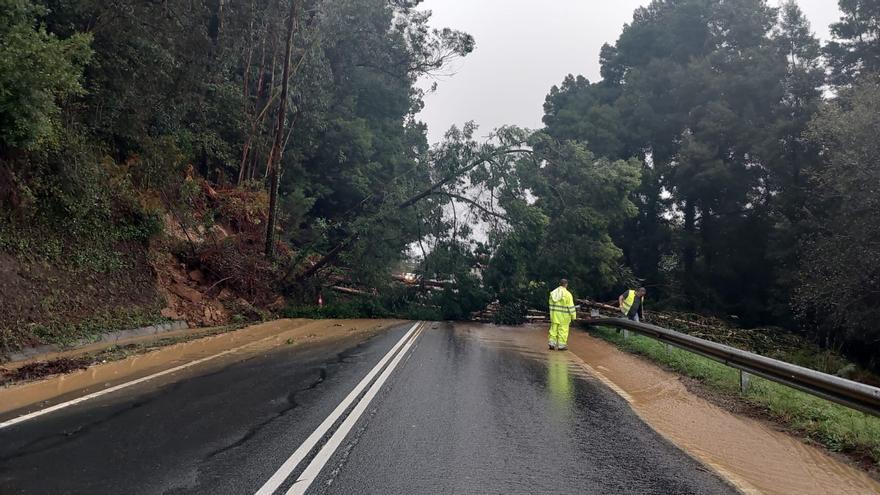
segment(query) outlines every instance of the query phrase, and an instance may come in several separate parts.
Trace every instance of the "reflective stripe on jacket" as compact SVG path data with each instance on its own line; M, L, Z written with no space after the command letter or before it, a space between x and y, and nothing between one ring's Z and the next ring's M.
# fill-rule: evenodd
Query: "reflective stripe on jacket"
M628 315L630 310L632 306L635 301L636 294L635 290L628 290L625 297L620 309L624 314Z
M572 294L565 288L561 286L550 293L549 302L549 310L552 323L565 324L569 323L576 318L576 308L575 308Z

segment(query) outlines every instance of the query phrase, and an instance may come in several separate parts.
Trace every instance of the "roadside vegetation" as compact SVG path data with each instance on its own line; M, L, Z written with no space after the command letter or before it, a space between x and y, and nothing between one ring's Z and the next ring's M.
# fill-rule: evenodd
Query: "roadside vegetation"
M479 47L470 34L434 24L420 0L192 0L188 2L0 0L0 357L24 346L71 342L115 330L174 320L209 328L277 318L390 318L461 321L493 303L498 324L527 322L529 309L546 309L547 293L564 277L577 297L611 301L625 289L646 285L651 307L710 317L725 334L697 335L874 385L880 368L880 187L880 11L873 2L839 1L842 17L831 26L832 41L821 43L795 0L654 0L637 9L618 37L601 47L598 80L576 75L583 67L572 61L572 73L547 91L541 129L482 129L463 121L432 144L418 115L425 105L424 77L447 73L452 62ZM639 337L624 341L614 331L598 330L596 335L700 381L717 392L737 399L829 448L880 464L880 421L758 378L743 396L734 370ZM141 352L163 341L3 373L12 382ZM398 284L392 274L413 271L413 285Z
M880 143L875 136L880 116L880 41L875 32L880 12L841 0L842 18L831 27L832 40L822 45L795 0L655 0L635 10L631 21L600 50L601 77L593 81L573 73L548 90L541 129L480 129L470 121L451 127L440 143L428 143L426 125L418 120L427 93L419 79L443 73L478 46L472 35L433 24L421 0L195 0L191 2L0 0L0 215L0 353L28 345L67 341L113 329L169 319L203 327L289 316L381 316L464 319L497 300L499 322L522 322L528 309L541 309L558 278L568 278L576 296L610 301L626 288L647 285L652 305L722 318L738 333L758 326L796 333L873 371L880 369L880 221ZM403 266L434 286L401 287L390 277Z
M289 318L332 319L375 318L395 318L411 320L422 320L433 321L440 320L440 314L437 308L413 303L407 303L406 307L394 311L387 306L385 301L374 298L355 298L344 300L331 301L321 306L312 305L289 307L282 311L282 316Z
M641 355L671 370L697 380L711 392L742 401L751 406L747 412L778 423L797 434L802 435L835 452L844 453L873 470L880 468L880 419L758 377L752 377L747 393L741 393L739 371L701 356L675 348L668 348L665 344L645 336L631 335L627 340L615 328L590 328L591 334L609 342L626 351Z
M437 218L444 202L439 195L398 210L397 205L431 186L433 171L418 166L428 149L425 126L413 118L424 103L416 81L473 50L473 39L464 32L429 26L430 15L415 9L419 2L374 0L327 2L319 0L199 1L182 4L128 0L112 4L101 1L0 0L0 225L0 354L28 345L69 342L88 335L171 319L202 326L275 317L288 300L299 305L313 300L323 284L389 286L389 273L420 231L420 218Z

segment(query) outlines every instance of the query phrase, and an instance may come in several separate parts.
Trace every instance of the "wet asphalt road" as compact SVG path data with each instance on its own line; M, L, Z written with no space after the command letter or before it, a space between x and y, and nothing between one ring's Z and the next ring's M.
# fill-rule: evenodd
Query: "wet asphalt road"
M702 494L731 493L735 491L641 422L622 398L586 374L562 353L526 348L496 330L489 339L479 327L428 324L312 485L309 493L349 494L474 493L577 493ZM111 493L142 494L213 493L254 494L407 331L407 324L363 342L285 348L218 369L209 369L166 383L148 383L0 430L0 493ZM277 492L284 493L315 454L316 448Z

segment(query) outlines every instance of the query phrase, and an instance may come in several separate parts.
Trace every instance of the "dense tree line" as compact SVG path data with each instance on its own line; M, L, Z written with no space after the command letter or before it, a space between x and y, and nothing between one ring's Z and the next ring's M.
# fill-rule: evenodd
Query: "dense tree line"
M281 293L293 304L314 301L322 286L342 283L371 287L389 284L389 273L449 200L439 196L423 197L401 209L399 205L432 185L425 125L414 118L423 105L417 79L472 51L475 40L467 33L429 26L430 13L417 9L422 0L199 0L180 2L135 0L1 0L0 5L0 259L5 263L0 318L0 349L62 339L98 328L132 325L158 317L164 306L158 284L168 265L204 271L207 279L201 288L214 297L225 288L234 292L224 304L230 315L257 317ZM30 294L4 279L39 289ZM82 291L73 290L77 281L87 281ZM7 287L21 293L6 298Z
M546 97L544 120L549 137L581 141L596 154L613 159L639 158L643 164L640 185L631 197L639 213L626 223L611 226L614 241L623 251L623 262L666 304L735 317L747 325L774 323L792 327L800 325L821 335L828 345L841 345L868 361L880 350L880 335L874 325L880 288L880 269L873 251L876 244L878 167L873 136L877 125L876 79L880 4L870 1L840 1L843 18L831 27L834 39L822 48L795 1L773 8L765 0L658 0L638 10L617 41L601 48L602 80L595 82L570 75Z
M430 13L415 10L420 0L203 0L190 2L3 0L0 10L0 184L6 229L53 228L75 239L101 233L106 222L139 224L154 212L144 196L159 196L164 209L174 210L182 205L184 177L196 173L216 186L267 189L271 195L266 252L275 255L277 241L293 246L297 256L278 255L286 273L297 273L310 257L324 255L353 237L369 237L372 242L353 244L338 256L375 260L375 264L351 263L353 279L375 276L373 266L388 267L416 237L416 207L381 223L374 220L382 209L428 183L427 171L417 161L427 150L425 127L413 117L423 106L416 79L473 50L474 39L462 32L428 27ZM71 232L70 225L79 221L88 226L81 232ZM112 187L119 178L127 187ZM419 206L425 215L434 206Z
M834 39L822 47L795 1L774 8L765 0L656 0L636 11L617 41L601 48L601 81L571 75L549 92L544 107L544 128L535 132L508 126L479 141L473 123L449 130L442 144L429 148L424 125L416 117L423 104L417 79L474 50L474 39L463 32L429 27L430 13L416 9L421 0L196 0L191 2L0 0L0 250L54 260L74 258L98 271L119 267L94 253L149 241L162 227L162 215L182 223L211 224L210 214L193 207L194 176L214 188L253 192L244 208L263 231L233 235L237 255L250 256L277 289L299 298L334 282L374 288L388 281L388 273L413 252L424 275L455 282L430 301L446 319L463 317L494 299L541 306L555 278L568 277L579 296L613 297L624 287L643 283L661 304L737 318L743 325L770 324L807 329L829 346L841 346L869 361L878 354L880 334L873 325L880 300L880 264L877 260L878 164L874 134L878 124L880 54L878 2L840 0L843 18L831 27ZM407 294L393 304L410 304L415 296Z

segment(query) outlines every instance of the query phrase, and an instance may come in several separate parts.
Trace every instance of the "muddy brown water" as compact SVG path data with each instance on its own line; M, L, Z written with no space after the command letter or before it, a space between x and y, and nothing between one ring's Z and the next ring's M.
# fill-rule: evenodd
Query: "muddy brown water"
M2 363L3 368L13 371L22 367L38 363L43 363L55 360L68 358L75 359L86 355L100 352L113 347L149 343L167 339L175 339L185 337L191 339L207 337L215 334L233 331L223 327L206 327L204 328L191 328L119 339L113 342L98 342L90 344L53 352L49 352L25 359Z
M143 377L190 362L222 353L226 353L201 365L166 376L161 380L172 381L188 375L243 359L279 346L349 338L366 338L401 322L389 320L277 320L231 332L173 345L116 361L100 364L70 374L54 376L43 380L0 388L0 416L8 416L10 412L24 413L39 409L125 382Z
M693 457L714 470L744 493L816 495L845 494L880 494L880 484L864 472L837 459L820 449L756 420L727 411L688 391L677 375L582 332L572 331L569 343L571 352L563 353L546 350L546 328L535 325L524 329L488 326L467 328L463 330L477 335L486 343L513 348L534 359L547 360L551 352L567 356L573 367L583 371L570 371L574 375L585 374L603 382L628 401L635 412L656 431Z

